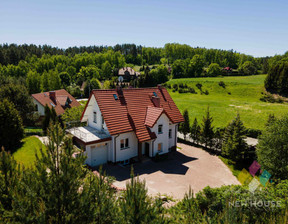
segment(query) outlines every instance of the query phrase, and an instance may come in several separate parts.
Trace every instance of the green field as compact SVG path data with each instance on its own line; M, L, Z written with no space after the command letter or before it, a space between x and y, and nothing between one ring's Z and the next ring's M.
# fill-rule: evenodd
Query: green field
M32 136L30 137L24 138L22 141L23 145L15 152L13 154L14 159L19 163L27 168L30 167L34 167L34 162L36 161L36 157L35 154L37 153L38 157L40 155L40 151L41 147L44 151L45 149L45 147L43 143L36 137Z
M260 101L261 93L264 92L264 82L266 75L256 75L254 76L221 77L209 78L192 78L174 79L167 82L170 85L182 83L194 88L197 92L197 94L172 92L172 89L168 90L181 112L185 109L189 110L190 120L196 117L202 121L203 115L208 105L210 108L211 114L214 119L214 127L225 127L236 115L239 111L242 120L247 128L259 129L263 130L269 114L274 114L278 117L287 113L288 113L288 104L268 103ZM201 83L203 92L204 91L208 90L209 94L208 95L202 94L201 96L200 90L196 86L197 83ZM218 85L221 80L226 84L225 88Z

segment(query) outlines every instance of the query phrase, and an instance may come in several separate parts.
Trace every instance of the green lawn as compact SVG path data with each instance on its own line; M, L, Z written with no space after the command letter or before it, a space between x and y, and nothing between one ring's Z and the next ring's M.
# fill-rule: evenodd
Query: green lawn
M26 167L33 167L36 160L35 154L40 155L40 151L41 147L44 151L45 150L45 146L44 145L37 137L31 136L30 137L24 138L22 141L23 145L17 151L13 153L13 156L15 160Z
M171 88L169 91L171 95L181 112L185 109L189 110L190 119L197 117L198 121L202 121L203 115L208 105L210 108L211 114L214 119L214 127L225 127L236 115L238 111L245 126L249 128L259 129L263 130L269 114L274 114L277 116L285 115L288 111L288 104L267 103L259 100L264 90L264 82L266 75L256 75L254 76L221 77L209 78L195 78L173 79L167 82L170 85L182 83L194 88L198 94L172 92ZM200 90L196 86L197 83L201 83L203 92L204 91L208 90L209 94L208 95L202 94L201 96ZM224 88L218 85L219 81L223 81L227 86Z

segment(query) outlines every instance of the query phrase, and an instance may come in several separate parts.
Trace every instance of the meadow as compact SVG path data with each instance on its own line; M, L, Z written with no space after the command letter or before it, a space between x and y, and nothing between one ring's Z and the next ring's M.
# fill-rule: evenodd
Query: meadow
M214 127L224 127L239 113L246 128L250 128L263 130L269 114L273 114L277 117L283 116L284 114L288 113L288 104L270 103L260 101L263 92L265 91L264 86L264 82L266 75L257 75L253 76L214 77L196 78L172 79L166 83L172 86L175 84L185 84L189 87L193 87L198 94L173 92L170 88L169 92L181 112L188 108L191 124L195 117L201 122L204 114L208 106L209 106L211 114L214 119ZM202 92L208 91L209 95L201 94L200 90L195 85L199 83L202 84ZM225 88L219 85L220 80L225 83Z

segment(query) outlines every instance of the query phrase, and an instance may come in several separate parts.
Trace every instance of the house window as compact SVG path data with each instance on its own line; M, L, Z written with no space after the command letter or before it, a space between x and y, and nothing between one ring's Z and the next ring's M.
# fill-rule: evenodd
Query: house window
M171 140L172 136L172 129L169 129L169 137Z
M163 147L162 143L159 143L158 146L158 153L162 152L162 147Z
M128 148L129 148L129 139L127 138L125 139L121 139L120 142L120 149L122 150Z
M97 123L97 112L93 112L93 122L96 123Z
M162 134L163 132L163 125L158 125L158 134Z
M104 129L104 120L103 116L101 116L102 124L102 129Z

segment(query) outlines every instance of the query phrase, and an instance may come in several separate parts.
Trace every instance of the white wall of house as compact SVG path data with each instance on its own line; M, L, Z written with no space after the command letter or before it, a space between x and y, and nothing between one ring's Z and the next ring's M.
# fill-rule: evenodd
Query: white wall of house
M118 135L120 136L115 137L114 141L116 144L116 161L115 160L115 155L113 155L114 161L115 162L116 162L125 160L129 159L138 155L138 141L136 136L134 132L127 132L129 133L125 133ZM120 145L122 139L126 139L128 138L129 140L129 146L128 148L120 149L121 146ZM115 145L112 146L115 147Z
M38 101L33 98L33 102L36 106L37 104L37 110L40 115L40 116L44 116L45 114L45 109L43 105L38 102Z
M159 118L155 124L151 129L152 132L155 132L157 139L153 142L154 148L151 147L150 154L151 157L155 156L157 153L162 154L167 153L169 150L169 141L168 137L169 131L169 118L163 113ZM158 144L161 143L162 143L162 152L158 151ZM158 126L161 125L162 125L162 133L158 133Z
M99 107L97 103L94 95L93 94L90 100L85 113L88 115L88 119L87 122L88 126L89 126L98 130L101 130L102 128L102 114ZM104 121L103 130L108 133L108 130L106 125ZM94 112L96 112L96 122L94 122Z

